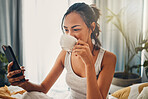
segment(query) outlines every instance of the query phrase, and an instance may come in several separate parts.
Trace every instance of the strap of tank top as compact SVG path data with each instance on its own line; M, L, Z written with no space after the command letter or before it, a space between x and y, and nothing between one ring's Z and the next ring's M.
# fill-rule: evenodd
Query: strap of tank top
M101 47L96 61L95 66L96 75L98 75L101 70L101 63L104 55L105 49L102 48Z
M69 63L70 65L69 61L70 53L68 52L66 52L64 63L65 68L68 70L69 68Z

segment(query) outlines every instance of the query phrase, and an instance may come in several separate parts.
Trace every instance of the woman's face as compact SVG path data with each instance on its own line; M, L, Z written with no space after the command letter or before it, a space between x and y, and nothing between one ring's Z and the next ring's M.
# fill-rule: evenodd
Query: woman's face
M76 38L81 40L85 42L88 42L89 38L90 40L91 31L87 26L83 20L80 15L74 12L73 12L69 14L65 17L64 24L64 29L66 34L70 34L70 35L75 37Z

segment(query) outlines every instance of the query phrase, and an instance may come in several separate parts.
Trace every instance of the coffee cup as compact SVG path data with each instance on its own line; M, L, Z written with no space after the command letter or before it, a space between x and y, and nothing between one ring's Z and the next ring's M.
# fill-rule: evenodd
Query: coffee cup
M77 41L77 39L76 38L72 36L67 34L63 34L60 39L60 44L61 48L67 51L71 51L72 49L75 45Z

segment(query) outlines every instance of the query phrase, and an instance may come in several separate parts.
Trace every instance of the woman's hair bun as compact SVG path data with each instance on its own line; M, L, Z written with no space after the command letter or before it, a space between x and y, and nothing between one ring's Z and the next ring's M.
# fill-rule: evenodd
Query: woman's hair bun
M96 20L96 21L100 18L101 12L100 14L100 9L97 8L95 4L91 4L90 6L93 10L95 14Z

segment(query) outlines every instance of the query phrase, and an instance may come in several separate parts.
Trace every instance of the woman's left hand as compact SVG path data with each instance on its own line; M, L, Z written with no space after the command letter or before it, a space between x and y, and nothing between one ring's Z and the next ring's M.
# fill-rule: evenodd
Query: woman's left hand
M88 44L81 40L80 41L79 39L74 47L72 52L77 56L80 56L86 66L89 65L89 66L94 65L93 62L93 58L90 48Z

